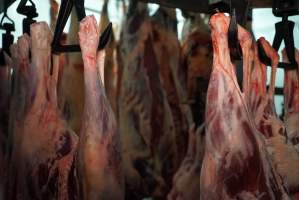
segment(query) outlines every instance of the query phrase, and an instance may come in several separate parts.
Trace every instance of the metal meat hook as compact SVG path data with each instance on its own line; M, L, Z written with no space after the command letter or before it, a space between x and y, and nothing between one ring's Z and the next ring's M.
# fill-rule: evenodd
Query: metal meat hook
M274 0L272 12L277 17L282 17L282 21L275 24L275 35L273 43L273 48L277 51L278 51L281 45L282 41L284 41L285 45L285 47L288 59L290 63L279 63L278 67L288 69L297 69L298 65L295 58L295 54L294 37L293 32L295 24L293 21L289 21L288 18L289 16L298 15L299 13L299 4L298 0Z
M21 0L17 8L17 12L22 15L24 15L27 17L23 19L23 33L28 33L26 34L30 35L30 25L36 22L37 21L32 18L38 17L38 14L36 10L36 7L33 1L31 0ZM28 1L29 3L30 1L31 5L26 5Z
M248 17L248 5L249 1L247 0L209 0L209 9L211 14L213 14L219 12L225 12L230 13L231 18L228 31L228 40L231 57L232 59L237 60L241 60L242 56L242 53L238 38L238 24L244 25Z
M60 43L60 39L67 21L71 13L73 6L75 6L76 11L78 18L78 22L80 22L86 15L84 5L84 0L62 0L62 1L59 12L53 39L52 46L52 52L58 54L64 52L80 52L81 50L80 46L76 44L77 45L61 45ZM104 49L110 38L110 36L112 32L112 23L109 23L108 25L102 34L101 33L98 50Z
M233 9L231 14L231 18L228 31L228 41L231 57L234 59L240 60L242 57L242 53L240 45L238 38L238 25L237 23L235 9Z
M13 31L15 31L15 26L14 21L10 18L8 17L7 12L7 8L6 8L3 16L0 21L0 29L5 30L5 33L2 34L2 47L0 59L2 64L4 63L4 50L9 56L10 54L9 48L12 43L13 45L14 37L11 33ZM4 21L5 17L9 22L4 23Z

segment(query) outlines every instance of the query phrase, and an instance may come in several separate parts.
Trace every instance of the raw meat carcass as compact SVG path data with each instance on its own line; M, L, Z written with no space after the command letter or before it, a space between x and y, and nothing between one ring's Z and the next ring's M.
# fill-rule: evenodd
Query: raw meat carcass
M189 12L186 11L182 12L183 16L185 19L183 26L181 36L182 34L182 39L183 43L188 39L190 35L196 32L199 32L203 34L210 34L210 30L208 25L209 15L207 14L198 13L194 12Z
M85 101L82 126L80 135L79 152L79 172L82 188L82 194L81 198L87 200L119 200L124 199L123 175L121 163L121 153L120 136L114 114L105 93L104 85L99 78L98 74L97 58L100 65L99 68L103 68L105 56L104 50L97 53L97 49L99 42L99 33L95 17L89 16L81 21L80 25L79 38L84 64Z
M208 87L209 80L212 68L212 49L210 31L208 25L208 21L209 15L204 15L200 13L184 12L183 11L183 15L186 19L183 26L182 35L182 70L185 74L185 81L187 84L188 98L188 102L192 109L192 114L196 125L198 126L204 122L206 100L206 96Z
M81 53L70 53L66 54L60 54L59 74L60 74L58 82L58 101L59 107L62 112L65 119L69 125L72 130L77 134L79 134L82 121L82 117L84 102L84 89L83 62ZM71 19L69 32L66 38L66 42L62 40L62 43L73 44L78 44L78 32L79 30L78 19L74 8L71 15Z
M299 153L299 130L298 126L299 118L299 77L298 70L290 70L286 69L285 71L284 82L284 104L285 114L284 119L286 127L287 136L293 145L295 145ZM296 48L295 55L296 60L299 64L299 52ZM288 61L285 50L283 52L283 58L284 62L288 62Z
M249 96L247 97L249 110L252 112L252 116L254 117L256 125L261 133L267 138L266 141L268 151L270 154L274 164L275 168L280 176L283 178L289 191L292 195L298 190L299 180L296 174L299 174L299 155L292 143L287 143L285 135L285 127L282 121L278 117L275 110L274 101L275 78L276 68L279 58L277 53L264 38L260 38L259 41L263 48L266 54L272 60L272 69L269 90L266 89L266 66L258 60L257 51L257 45L250 46L241 44L243 51L248 53L244 58L244 63L252 63L253 65L245 66L251 69L248 76L249 80L249 90L243 89L249 92Z
M280 176L283 178L289 191L292 196L292 199L296 199L295 200L299 198L299 156L298 152L295 147L291 142L286 142L286 138L285 137L280 135L277 135L268 139L267 140L267 146L274 164L275 164L275 168Z
M14 71L13 89L12 100L10 115L14 117L11 118L13 124L12 131L12 135L13 139L12 140L14 146L20 144L15 142L20 140L21 130L22 125L26 112L26 110L31 103L32 99L32 93L34 89L35 85L35 77L31 68L29 65L29 47L30 39L28 35L24 34L23 36L19 37L16 45L12 45L11 47Z
M154 34L159 34L158 27L162 28L161 32L168 32L168 35L173 36L173 35L177 37L178 33L177 28L177 23L178 23L176 14L176 10L172 8L169 8L160 6L156 12L152 15L151 19L153 23L154 29ZM158 39L159 35L156 35L157 38L154 38L161 42L160 40L163 38L159 38ZM173 45L177 43L177 38L174 43L174 39L172 38L174 44L171 45ZM178 48L177 51L179 50Z
M168 189L165 184L162 174L166 174L173 171L178 164L176 142L173 119L167 99L166 93L162 85L159 73L159 65L156 58L152 38L152 27L148 17L146 5L132 1L129 10L122 34L123 41L121 45L121 55L126 55L123 70L119 101L119 120L122 139L122 152L124 164L127 199L140 199L151 196L155 198L165 198Z
M35 77L32 73L31 67L29 65L29 46L30 40L29 35L25 34L18 38L17 44L13 44L11 47L11 51L12 59L11 63L14 70L13 77L13 87L11 99L10 116L10 122L8 142L7 149L7 162L9 162L9 181L8 183L11 190L13 185L15 181L16 173L18 166L16 162L20 144L22 136L23 127L24 123L24 119L28 108L31 104L33 87L35 87ZM9 195L14 193L13 191L9 190Z
M271 71L270 86L267 92L266 84L266 80L267 76L266 71L267 66L260 61L259 61L257 53L257 45L250 42L242 41L240 43L244 53L244 71L250 75L244 75L244 88L245 97L248 102L248 107L251 112L258 130L267 138L275 136L279 134L281 135L285 135L285 128L283 123L278 117L276 113L274 102L275 79L276 75L276 69L279 61L279 57L277 53L263 37L258 40L258 41L263 48L266 54L271 60L271 65L272 69ZM245 87L249 86L249 89L245 88Z
M117 73L118 68L116 60L116 41L115 36L113 30L111 34L110 40L105 49L106 54L105 58L104 75L101 80L104 81L105 88L107 96L108 99L112 107L113 111L117 114L117 87L118 71ZM101 14L100 25L100 30L103 31L110 21L108 14L108 0L105 0L103 6Z
M50 27L53 33L54 31L55 33L56 24L58 16L59 9L59 5L58 0L49 0L50 2ZM66 62L66 55L69 55L67 54L59 54L60 59L59 64L59 71L57 87L58 87L58 91L61 91L62 83L65 83L61 80L63 80L63 69L65 68ZM60 43L64 45L65 44L67 39L67 35L66 33L62 33L60 40ZM72 19L70 27L73 27L75 22L75 19ZM61 100L60 95L58 95L58 99ZM72 34L76 34L77 32L75 33L70 33ZM77 21L76 23L78 23Z
M21 104L18 104L18 98L20 97L20 93L18 84L19 80L19 76L18 55L18 49L17 44L12 44L10 47L11 58L7 56L6 59L10 66L13 72L12 74L10 98L9 118L8 137L7 145L6 150L7 148L8 159L7 157L8 161L11 155L14 135L15 133L14 129L16 128L16 117L19 111L19 108ZM26 46L23 48L26 49Z
M50 27L53 32L54 32L56 25L59 9L59 5L57 1L58 0L49 0L50 6Z
M256 129L243 96L239 88L236 78L235 70L231 60L228 45L228 34L229 18L222 13L216 13L210 19L210 25L212 33L212 37L214 53L213 60L213 69L210 80L207 97L206 120L206 143L205 154L201 174L201 183L200 187L201 193L201 199L283 199L288 199L288 195L282 181L273 168L266 150L264 142L260 134ZM238 40L243 41L247 40L252 43L252 39L249 33L239 26L238 29Z
M141 89L140 85L144 83L144 71L138 72L139 67L137 61L130 60L131 64L128 66L129 61L128 59L134 47L139 41L144 36L149 32L149 24L144 25L144 21L148 16L146 6L140 3L136 6L132 0L130 4L129 12L123 23L118 48L118 66L119 64L118 89L119 123L121 136L122 148L122 155L125 179L125 189L126 199L138 200L150 195L144 188L146 185L137 169L134 165L135 160L139 160L145 163L141 166L146 166L149 172L153 172L148 163L152 161L150 150L145 141L143 134L147 135L149 134L150 119L150 114L147 108L149 104L148 98L139 97L138 93L133 91L133 80L135 86ZM132 7L138 9L138 12L133 13ZM156 183L160 183L158 181L153 179L156 188ZM134 100L133 104L129 102ZM142 76L138 75L142 72ZM159 180L163 179L160 176ZM158 176L154 175L153 178ZM143 104L141 100L145 102ZM134 104L138 106L133 106Z
M188 136L187 134L189 126L193 123L191 108L186 102L188 97L185 89L181 70L180 45L177 36L177 23L175 9L172 9L160 7L152 17L153 37L153 45L159 68L158 68L162 86L165 90L168 102L171 109L171 113L174 121L176 135L176 139L178 151L178 163L180 163L184 157L187 149L187 142ZM169 174L167 178L167 182L171 182L172 176L174 174Z
M212 54L211 39L210 34L203 31L200 29L189 34L184 41L182 47L182 65L183 71L186 71L185 79L187 83L188 97L188 101L191 105L193 117L196 124L199 125L203 123L204 121L206 98L209 80L212 68Z
M274 98L267 95L266 80L267 82L267 66L260 61L258 57L258 51L256 43L251 44L253 43L248 40L246 41L241 41L240 44L241 48L242 48L244 64L243 65L244 71L243 86L243 90L245 95L245 99L248 103L248 107L252 114L254 118L258 117L259 118L263 117L254 113L258 112L263 113L265 105L267 105L269 98ZM260 119L259 120L255 120L258 125L259 123ZM277 62L277 58L276 60L275 62Z
M284 118L286 129L287 137L288 141L286 143L286 138L280 135L276 135L276 136L267 140L268 145L277 170L278 172L284 179L292 196L293 199L299 199L299 162L298 135L298 122L299 112L298 95L299 81L298 70L291 70L285 69L284 86L284 102L285 114ZM287 56L285 51L283 51L283 58L284 62L288 62ZM296 59L298 63L299 53L296 49Z
M12 187L13 196L8 199L69 199L71 194L74 199L76 196L76 187L74 177L74 160L78 139L75 133L70 129L62 118L57 105L57 95L56 91L58 74L59 57L53 56L53 62L51 62L51 50L50 46L52 38L50 30L48 26L45 22L31 24L31 57L32 61L31 66L34 71L33 75L36 82L29 105L26 105L26 112L21 133L20 143L18 147L18 151L12 162L18 166L15 172L17 178Z
M188 150L186 155L180 167L176 173L173 178L173 186L171 191L168 195L167 200L194 200L199 199L200 195L200 174L202 163L204 148L205 147L203 133L204 129L204 125L202 125L196 129L194 124L189 131L189 135Z

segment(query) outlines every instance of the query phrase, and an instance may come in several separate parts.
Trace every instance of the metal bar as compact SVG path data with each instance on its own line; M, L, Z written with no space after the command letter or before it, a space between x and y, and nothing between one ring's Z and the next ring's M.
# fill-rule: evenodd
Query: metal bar
M283 88L280 88L276 87L275 90L275 95L278 95L283 96L284 95Z
M284 95L284 90L283 92L284 88L279 87L275 87L275 95L282 96ZM269 88L269 84L267 87L267 91Z

